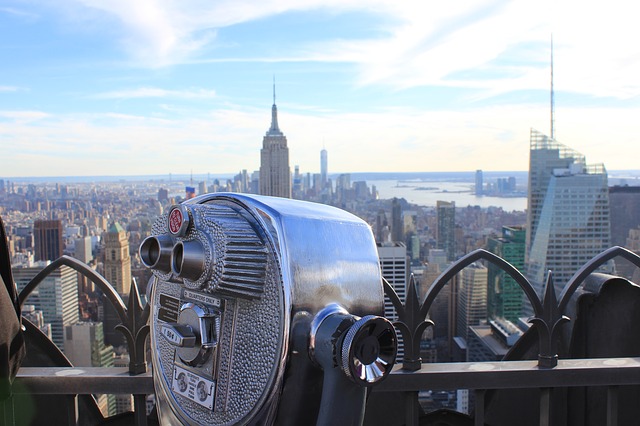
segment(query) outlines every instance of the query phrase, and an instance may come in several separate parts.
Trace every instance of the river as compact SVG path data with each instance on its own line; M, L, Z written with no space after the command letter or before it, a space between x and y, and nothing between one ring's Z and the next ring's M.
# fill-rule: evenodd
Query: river
M497 206L506 211L524 211L528 205L526 196L514 197L476 196L474 190L474 183L462 182L411 180L366 180L368 186L375 185L381 199L403 198L411 203L424 206L435 206L437 201L455 202L457 207L476 206L485 207Z

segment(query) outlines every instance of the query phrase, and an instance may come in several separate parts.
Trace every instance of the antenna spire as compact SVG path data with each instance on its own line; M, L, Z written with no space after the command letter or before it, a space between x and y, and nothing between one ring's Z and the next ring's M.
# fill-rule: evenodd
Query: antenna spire
M272 119L270 128L266 135L283 135L278 126L277 115L276 97L275 86L275 74L273 77L273 96L272 115Z
M550 50L551 54L550 59L550 75L551 79L550 90L550 106L551 110L550 111L551 115L550 120L550 136L553 141L555 138L555 109L554 100L553 69L553 34L551 34L551 41Z

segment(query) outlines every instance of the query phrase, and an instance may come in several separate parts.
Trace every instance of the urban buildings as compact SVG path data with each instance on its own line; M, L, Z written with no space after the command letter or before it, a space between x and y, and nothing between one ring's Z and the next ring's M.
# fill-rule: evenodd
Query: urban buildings
M436 232L437 248L444 250L447 256L447 260L451 261L455 259L455 231L455 202L437 201L436 207L437 215L437 228Z
M395 198L392 201L392 205L391 216L392 220L391 227L391 238L393 242L404 242L404 227L402 213L402 206L399 199Z
M640 225L640 187L636 186L614 186L609 188L610 215L611 217L611 245L625 247L633 251L632 246L637 246L637 244L629 243L628 238L635 240L635 236L631 235L637 233L637 229ZM626 260L619 258L614 258L616 274L629 279L633 279L635 273L637 275L635 266Z
M557 294L576 271L589 260L610 246L610 222L607 174L603 164L587 165L585 157L581 154L545 135L532 129L530 143L529 193L526 242L527 246L527 256L526 275L541 295L544 286L547 271L552 270Z
M483 174L482 170L476 170L475 177L475 195L478 196L482 196L483 194Z
M488 270L487 306L488 318L504 318L516 324L522 313L523 291L511 276L492 263L488 263ZM502 226L502 236L488 239L487 249L508 262L522 272L524 272L526 231L523 226Z
M291 173L289 163L289 151L287 145L287 140L283 133L279 128L277 118L277 109L275 95L275 83L274 88L271 125L263 139L263 146L261 150L260 176L259 181L260 194L287 198L291 198L292 185L291 184Z
M63 253L64 248L63 241L63 235L62 220L35 220L34 225L35 261L39 261L54 260L60 257Z
M469 266L461 271L458 286L458 297L456 327L456 335L468 341L469 327L479 325L487 319L487 268L477 263Z
M65 355L75 367L114 367L114 352L113 347L104 344L103 323L83 322L65 326ZM104 415L112 415L116 414L116 398L114 394L107 395L104 394L95 396L99 406Z
M327 150L323 148L321 151L321 168L320 166L321 174L321 181L323 189L327 184L328 178L328 155Z
M401 242L394 242L392 243L377 243L377 247L381 271L382 275L394 289L400 299L404 302L406 299L406 293L408 272L407 259L407 252L405 244ZM398 320L398 316L392 304L389 299L385 298L385 317L392 321ZM401 362L404 354L404 347L402 344L403 336L398 335L399 344L398 349L397 362Z
M489 320L487 324L475 326L471 326L469 332L469 338L467 344L467 361L472 362L495 361L501 361L508 351L524 333L510 321L502 319L496 319L494 320Z
M610 215L611 219L611 244L614 245L624 246L629 235L629 230L637 228L640 224L640 186L613 186L609 188Z
M92 249L92 241L91 237L83 236L75 239L74 244L74 257L84 263L88 264L93 260Z
M37 288L27 300L30 305L34 305L34 310L42 310L44 322L51 324L51 333L53 342L64 352L65 347L64 330L65 326L76 324L79 320L78 295L78 281L76 271L64 266L51 272ZM40 262L30 267L12 267L12 273L19 292L28 284L30 280L46 266L48 262Z
M129 243L126 232L122 226L117 222L112 222L108 230L104 235L105 252L104 265L104 276L116 289L120 295L128 295L131 283L131 259L129 251Z

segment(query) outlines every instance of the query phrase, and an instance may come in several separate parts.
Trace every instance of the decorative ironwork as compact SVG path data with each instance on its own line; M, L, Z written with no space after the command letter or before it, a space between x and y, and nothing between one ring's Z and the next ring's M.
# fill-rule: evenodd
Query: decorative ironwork
M640 256L624 248L617 246L615 246L608 249L596 256L588 262L572 276L563 290L560 296L560 302L559 307L561 311L564 311L571 297L577 289L590 274L609 261L617 257L621 257L632 263L637 267L640 268Z
M101 289L115 310L122 323L116 326L116 329L123 333L127 341L130 359L128 371L132 374L140 374L146 372L147 365L144 347L149 331L148 319L150 310L148 303L143 309L141 305L138 288L135 279L132 281L127 308L120 296L111 284L102 276L85 264L74 258L64 255L48 265L32 278L19 295L19 303L21 307L29 296L42 281L54 271L61 267L66 266L73 269L89 279Z
M480 260L487 261L495 265L511 276L524 292L533 309L534 315L529 321L537 328L539 340L538 368L554 368L558 361L557 348L560 326L571 319L563 314L571 297L587 277L601 266L616 257L623 257L640 269L640 257L632 252L619 246L615 246L594 257L575 273L562 290L558 301L553 283L552 271L548 271L543 300L540 299L533 286L514 266L491 252L481 249L471 252L449 266L432 284L427 292L423 301L419 303L414 276L410 278L406 300L404 305L389 283L383 277L383 285L385 293L394 306L399 318L394 324L404 337L405 359L402 369L416 372L421 367L420 348L420 339L427 327L433 326L433 322L426 318L436 297L447 283L466 267Z
M536 313L536 316L528 320L533 324L536 325L539 336L539 345L538 366L542 368L552 368L557 366L558 357L557 352L557 342L561 325L569 321L569 318L563 314L558 305L551 270L547 275L547 279L543 304L543 309L541 315Z
M392 323L402 334L404 341L404 352L403 369L414 371L419 370L422 362L420 355L420 342L422 335L427 328L434 325L433 321L426 319L426 316L421 316L417 290L414 277L411 274L405 303L404 305L387 280L383 278L383 282L385 293L389 298L394 306L400 320Z

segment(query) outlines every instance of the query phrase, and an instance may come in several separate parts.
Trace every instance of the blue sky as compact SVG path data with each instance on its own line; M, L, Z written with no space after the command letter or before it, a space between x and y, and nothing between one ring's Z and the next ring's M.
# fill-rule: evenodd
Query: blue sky
M527 170L528 164L528 139L530 127L549 133L550 36L553 32L557 140L585 154L589 162L603 162L609 170L638 169L640 149L636 139L640 129L640 32L633 2L523 1L460 0L452 4L425 1L287 0L260 1L222 0L6 0L0 3L0 140L3 177L193 173L219 174L258 169L263 134L269 129L273 75L276 80L279 123L289 142L291 167L298 164L303 172L319 172L319 150L328 149L330 172L393 171Z

